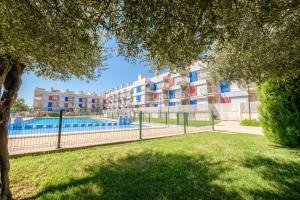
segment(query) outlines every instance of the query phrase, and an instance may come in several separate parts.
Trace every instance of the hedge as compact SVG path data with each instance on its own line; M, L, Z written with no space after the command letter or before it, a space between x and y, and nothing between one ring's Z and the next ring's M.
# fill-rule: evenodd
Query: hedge
M271 80L264 83L258 86L258 90L260 102L261 103L260 110L261 119L260 120L262 126L264 130L265 135L272 141L283 145L295 147L300 145L300 77L296 78L292 78L283 80Z

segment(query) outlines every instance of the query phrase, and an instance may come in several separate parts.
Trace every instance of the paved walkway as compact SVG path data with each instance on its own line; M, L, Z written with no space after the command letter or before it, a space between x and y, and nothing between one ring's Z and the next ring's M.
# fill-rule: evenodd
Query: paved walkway
M239 121L223 121L215 125L215 130L220 131L227 131L237 133L245 133L250 134L263 135L263 131L261 127L243 126L241 126Z

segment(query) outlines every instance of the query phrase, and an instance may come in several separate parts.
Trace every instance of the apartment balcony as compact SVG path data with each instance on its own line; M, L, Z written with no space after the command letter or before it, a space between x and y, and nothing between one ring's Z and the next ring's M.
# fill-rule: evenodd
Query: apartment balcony
M190 99L190 95L187 93L185 93L183 92L180 97L182 99Z
M190 100L189 98L185 98L181 100L183 106L184 105L188 105Z
M207 86L207 95L210 96L214 96L219 93L219 87L217 86Z
M189 83L188 78L184 77L186 78L183 78L183 80L179 82L178 81L178 85L180 85L181 89L184 90L188 89L189 87Z
M189 75L189 68L186 68L178 71L179 75L185 77Z
M163 77L163 82L167 82L167 84L169 80L169 76L167 75Z
M169 91L169 87L168 83L164 83L162 86L162 91L165 93Z

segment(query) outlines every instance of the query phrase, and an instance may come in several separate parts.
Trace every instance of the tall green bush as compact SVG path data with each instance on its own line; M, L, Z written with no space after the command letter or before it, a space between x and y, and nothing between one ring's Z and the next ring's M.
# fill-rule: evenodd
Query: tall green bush
M271 80L264 83L259 86L258 89L261 104L260 108L261 120L261 124L264 130L265 135L270 139L275 142L283 145L290 146L300 146L300 77L296 78L292 78L283 80Z

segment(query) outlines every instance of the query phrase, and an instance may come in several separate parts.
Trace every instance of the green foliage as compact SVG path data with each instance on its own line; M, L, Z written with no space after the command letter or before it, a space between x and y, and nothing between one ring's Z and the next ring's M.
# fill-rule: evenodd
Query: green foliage
M238 6L238 12L232 15L228 18L225 17L223 23L227 28L226 35L222 41L217 42L211 54L211 61L209 65L210 73L214 79L219 80L225 79L233 81L250 83L253 82L262 82L266 80L279 78L296 77L300 75L300 70L299 66L300 58L300 39L299 35L300 29L300 17L299 6L296 6L296 1L276 0L271 0L267 1L251 1L246 3L242 1Z
M150 61L154 68L159 69L166 66L173 70L183 69L187 65L199 59L208 59L212 74L215 78L250 82L267 80L273 78L295 76L300 74L299 65L300 41L298 35L300 31L300 17L297 1L291 0L257 0L253 1L239 0L212 0L190 1L186 0L172 1L147 0L143 1L118 1L114 0L106 1L79 0L69 1L40 0L36 1L30 0L24 1L7 0L0 2L0 56L9 55L19 60L38 75L66 79L72 76L94 78L98 74L96 70L99 65L103 67L104 53L104 40L112 37L116 37L118 53L131 60L142 58Z
M252 126L259 127L260 126L260 122L258 120L254 120L244 119L246 120L242 120L240 123L240 125L245 126Z
M242 0L235 1L231 0L212 0L190 1L185 0L175 1L146 0L141 2L131 1L125 1L118 6L111 24L114 29L113 33L116 37L118 43L119 53L130 59L140 57L145 58L153 64L156 69L166 66L173 70L185 68L188 64L200 59L208 59L211 75L216 79L246 82L248 83L268 80L269 79L296 76L300 74L299 64L300 58L300 11L296 0L256 0L252 1Z
M223 16L220 16L218 12L224 9L230 12L233 7L233 0L212 0L190 1L187 0L175 1L145 0L140 2L132 1L124 1L118 10L115 21L116 31L114 32L119 46L119 53L130 59L141 57L145 58L153 64L155 69L167 66L172 70L185 68L189 64L196 60L202 58L223 30L218 24Z
M188 126L194 127L209 126L212 124L211 120L196 120L188 119ZM160 117L162 118L150 118L150 122L153 123L161 123L165 124L166 122L166 121L165 117ZM169 124L177 124L177 119L169 118L167 120L168 125ZM179 122L179 125L183 125L184 123L184 122L183 118L180 118L178 122ZM144 121L148 121L149 119L146 117L145 116ZM162 116L163 116L166 114L162 114ZM184 117L182 116L181 116L179 117Z
M47 112L46 115L48 117L59 117L60 115L60 113L58 112Z
M22 98L17 98L12 108L12 112L17 112L26 111L30 111L30 107L26 104L24 99Z
M102 36L98 30L101 30L101 22L104 16L100 11L105 8L106 3L102 1L85 1L79 0L69 1L65 0L59 1L44 1L40 0L36 1L30 0L23 1L17 0L6 0L0 2L0 57L9 57L18 61L26 65L27 69L32 71L39 75L46 76L54 79L58 78L65 79L75 76L79 78L94 78L97 74L98 66L103 66L103 58L102 53L103 49L102 40Z
M261 124L264 129L265 135L269 138L276 142L284 145L293 146L300 146L300 81L300 77L294 79L276 80L267 81L259 86L259 95L261 104L260 108L261 120Z

